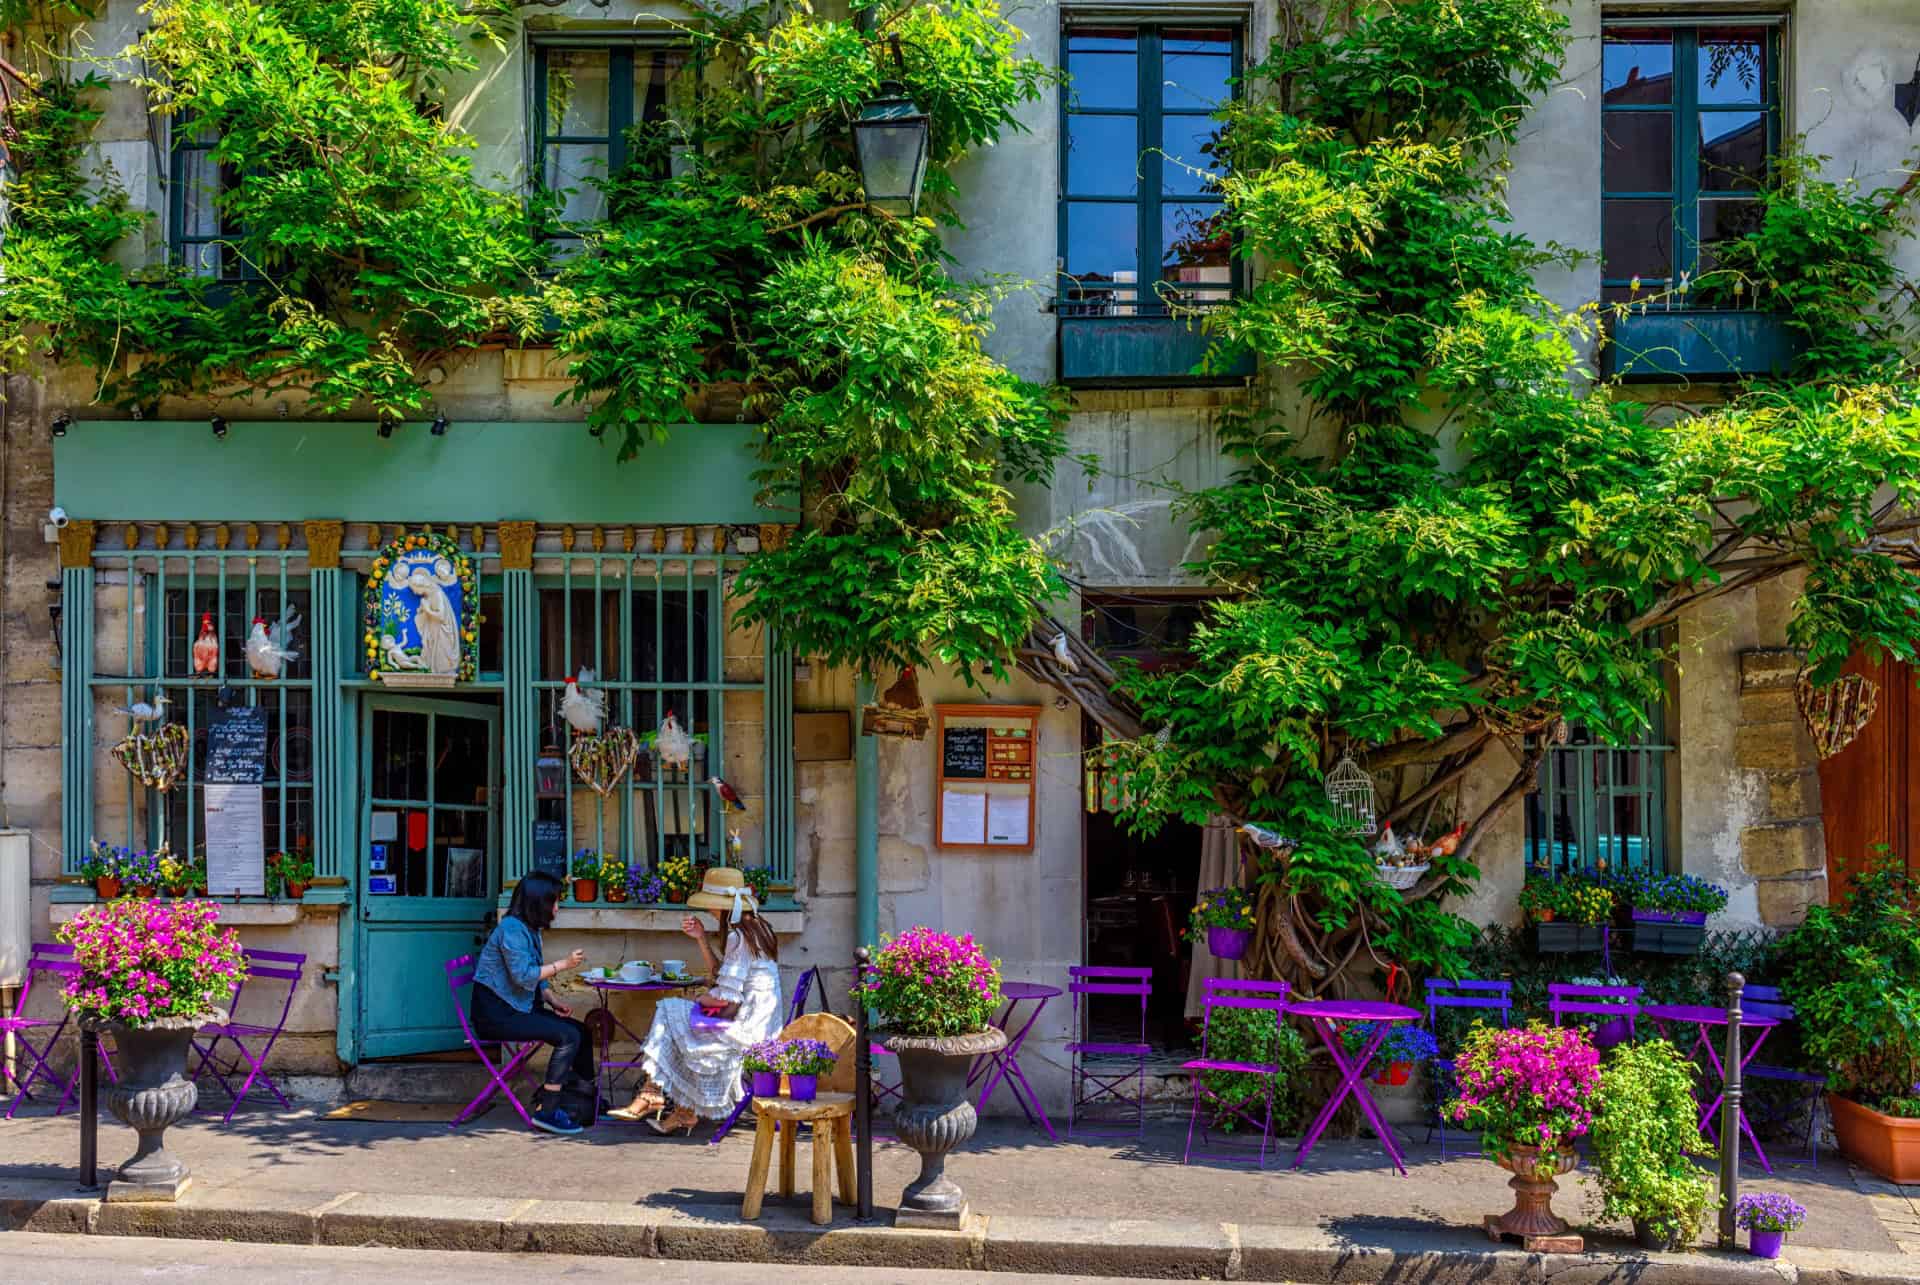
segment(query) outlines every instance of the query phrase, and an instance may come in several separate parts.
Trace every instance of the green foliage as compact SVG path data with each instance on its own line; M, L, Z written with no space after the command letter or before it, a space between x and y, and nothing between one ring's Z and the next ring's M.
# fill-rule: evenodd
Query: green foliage
M1267 1095L1271 1087L1275 1130L1279 1135L1297 1131L1304 1119L1306 1076L1309 1054L1303 1035L1288 1023L1276 1023L1273 1013L1248 1009L1215 1009L1211 1017L1207 1045L1207 1058L1276 1066L1279 1072L1271 1077L1257 1073L1213 1070L1200 1072L1203 1085L1213 1097L1209 1101L1212 1125L1224 1132L1257 1126L1266 1109ZM1240 1112L1255 1118L1251 1127Z
M1592 1171L1601 1218L1635 1220L1651 1224L1662 1238L1675 1236L1689 1243L1697 1232L1710 1198L1707 1172L1687 1157L1711 1151L1698 1129L1693 1064L1665 1040L1654 1039L1620 1045L1608 1054L1601 1069L1599 1101L1590 1132Z

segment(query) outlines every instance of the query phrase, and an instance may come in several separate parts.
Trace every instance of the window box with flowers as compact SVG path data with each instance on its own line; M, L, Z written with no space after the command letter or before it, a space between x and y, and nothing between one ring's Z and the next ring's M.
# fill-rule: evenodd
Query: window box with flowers
M1607 924L1613 913L1614 897L1610 889L1594 878L1578 873L1556 876L1540 876L1527 881L1518 902L1526 919L1533 925L1536 949L1540 953L1600 952L1606 947Z
M1630 905L1636 952L1681 955L1697 954L1703 946L1708 915L1723 910L1729 897L1725 889L1692 875L1654 875L1642 872L1618 877L1615 887L1620 902Z

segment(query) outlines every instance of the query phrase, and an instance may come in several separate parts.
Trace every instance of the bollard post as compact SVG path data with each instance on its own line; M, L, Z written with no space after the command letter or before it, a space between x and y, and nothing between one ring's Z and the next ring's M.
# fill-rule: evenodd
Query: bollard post
M83 1025L80 1036L79 1056L81 1060L79 1100L80 1160L80 1188L91 1191L99 1189L97 1158L97 1096L98 1090L99 1034Z
M856 1164L857 1189L856 1220L865 1222L873 1219L871 1044L865 982L870 960L869 948L862 946L855 951L855 977L853 989L855 1028L855 1127L857 1143Z
M1727 1030L1723 1058L1723 1101L1719 1136L1720 1165L1719 1180L1721 1203L1719 1214L1718 1245L1721 1250L1733 1250L1737 1244L1734 1204L1738 1196L1741 1135L1740 1120L1742 1089L1742 1034L1744 977L1739 971L1728 974Z

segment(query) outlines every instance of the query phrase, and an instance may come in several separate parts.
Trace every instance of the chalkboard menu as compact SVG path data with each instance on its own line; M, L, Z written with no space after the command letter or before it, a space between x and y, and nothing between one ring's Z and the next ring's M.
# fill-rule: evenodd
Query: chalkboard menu
M948 727L943 729L943 753L942 776L947 778L984 779L987 775L988 728L983 727Z
M215 709L208 729L204 763L204 781L215 784L261 784L265 781L268 726L268 710L263 706L239 706Z
M547 872L564 883L569 875L566 846L566 824L562 819L536 819L533 823L533 863L535 869Z

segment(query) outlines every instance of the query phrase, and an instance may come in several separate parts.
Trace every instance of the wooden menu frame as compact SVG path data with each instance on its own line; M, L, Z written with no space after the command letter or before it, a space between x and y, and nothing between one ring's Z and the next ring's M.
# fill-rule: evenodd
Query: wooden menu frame
M969 704L939 704L935 706L936 804L933 838L935 849L1032 853L1035 845L1038 722L1043 710L1039 705ZM991 826L983 817L979 840L948 840L948 802L950 794L1025 801L1025 842L991 841ZM949 753L949 721L963 722L954 732L985 732L956 742ZM981 808L990 815L991 803L982 803Z

